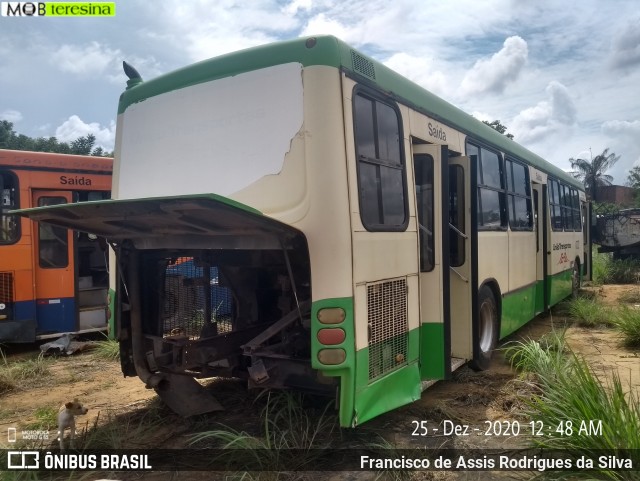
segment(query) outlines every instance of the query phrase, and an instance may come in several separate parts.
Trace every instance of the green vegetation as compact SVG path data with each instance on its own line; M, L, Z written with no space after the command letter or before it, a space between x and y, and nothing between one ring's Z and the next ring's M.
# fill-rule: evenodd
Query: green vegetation
M118 361L120 353L119 348L119 342L115 340L109 339L105 335L105 339L97 342L92 352L97 357L104 360L111 361Z
M604 383L594 375L585 360L568 349L561 334L552 334L552 342L545 344L534 340L512 343L506 348L506 355L513 365L528 375L527 379L535 388L534 394L524 398L527 413L536 424L550 429L541 436L532 438L537 447L549 449L568 449L572 455L590 457L598 450L608 450L608 454L622 454L622 450L640 449L640 400L635 390L625 392L617 372L612 375L611 381ZM586 472L580 469L568 470L558 473L561 477L575 479L611 479L615 480L638 479L636 473L596 467L599 471Z
M580 325L585 327L610 326L614 324L613 319L614 315L612 311L596 299L581 296L574 299L570 299L563 304L563 310Z
M625 259L614 259L609 253L598 253L594 251L593 256L593 281L595 285L610 284L633 284L640 281L640 260L631 258Z
M640 304L640 287L639 289L627 291L619 296L618 300L623 303L630 304Z
M609 265L612 259L611 254L603 253L598 253L594 247L592 255L592 277L594 285L601 285L606 283L608 278L608 273Z
M37 408L34 413L36 420L35 422L26 425L24 429L33 430L43 430L47 431L53 429L57 427L57 422L58 410L52 407L45 406Z
M104 157L109 156L113 156L113 152L106 152L100 147L94 147L96 139L93 134L88 134L68 143L58 141L57 137L48 137L32 138L23 134L19 134L13 130L13 123L6 120L0 120L0 148L14 150L27 151L48 152L79 155L88 155Z
M318 468L318 457L321 453L320 449L328 447L333 444L333 435L338 428L337 416L326 414L331 405L327 405L321 412L303 407L305 397L299 393L282 392L278 393L266 392L267 400L261 415L262 433L258 436L224 426L220 429L198 433L191 437L191 444L200 444L211 441L215 446L225 450L224 458L216 461L238 466L250 465L256 467L256 472L246 472L241 475L242 479L264 479L276 474L267 471L281 471L280 467L286 462L288 470L309 471ZM283 459L285 450L298 450L296 459Z
M44 380L49 374L50 361L44 358L41 352L37 358L19 361L10 363L0 349L0 367L0 394L22 387L37 384Z
M617 311L613 321L614 325L621 335L623 343L626 347L636 348L640 347L640 310L636 308L631 308L627 306L621 306Z
M614 153L609 153L609 148L605 148L602 153L597 155L590 160L569 158L569 161L573 170L571 173L575 178L583 182L587 193L593 201L597 201L597 188L601 186L612 185L613 177L605 173L608 170L613 167L620 157Z
M631 290L621 295L618 299L621 304L615 307L608 307L596 298L583 296L566 301L562 306L564 312L581 326L586 327L612 327L619 331L624 346L631 348L640 348L640 308L627 305L630 303L634 304L640 302L640 291ZM519 368L527 367L519 365L521 361L517 357L513 365ZM527 349L535 349L535 345L530 345Z

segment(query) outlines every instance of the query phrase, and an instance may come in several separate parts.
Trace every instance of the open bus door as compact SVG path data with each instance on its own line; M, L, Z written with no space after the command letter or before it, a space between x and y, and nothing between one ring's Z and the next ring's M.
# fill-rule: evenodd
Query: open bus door
M73 240L72 231L65 228L46 223L34 223L33 229L34 235L33 243L34 275L37 327L36 335L74 331L76 326L76 312L74 296L74 269ZM72 192L64 191L36 190L33 194L32 205L40 207L70 203L72 199Z
M420 310L420 339L421 379L428 381L423 383L423 389L427 387L429 380L446 379L451 372L450 357L450 319L449 256L448 247L452 235L449 228L449 221L448 156L447 146L430 144L412 144L416 197L416 212L419 235L419 272Z
M451 324L451 365L472 359L479 368L482 363L478 350L479 344L479 329L477 317L477 232L474 228L476 224L476 192L471 186L476 184L475 163L469 157L457 156L448 159L449 173L449 244L448 249L449 265L449 277Z

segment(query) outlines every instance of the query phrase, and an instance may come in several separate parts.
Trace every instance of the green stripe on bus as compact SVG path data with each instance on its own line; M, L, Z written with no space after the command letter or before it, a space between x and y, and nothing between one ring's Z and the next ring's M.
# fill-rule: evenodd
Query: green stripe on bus
M202 83L286 63L300 63L304 67L314 65L323 65L337 68L346 61L343 57L349 58L350 49L344 44L335 38L327 36L318 36L312 49L308 47L306 39L298 39L259 46L205 60L138 84L128 89L121 95L118 110L118 114L122 113L131 105L157 95Z
M540 282L506 295L502 298L502 315L501 320L500 339L514 332L535 317L536 313L538 292L542 292L542 282Z
M547 277L548 281L549 297L550 305L554 305L569 296L572 292L572 276L573 272L571 268L560 273Z
M420 368L421 379L436 379L440 380L445 378L444 327L444 323L425 323L420 325L420 358L422 361Z
M352 425L360 424L377 416L400 406L408 404L419 399L421 395L421 384L418 351L420 339L420 329L414 329L405 334L407 338L407 362L403 366L385 373L374 380L369 380L369 371L371 352L371 346L356 352L356 385L355 416ZM390 354L394 359L396 353L391 352ZM394 340L388 340L389 344Z
M514 332L532 319L538 314L545 310L544 301L544 284L541 280L534 284L518 291L506 294L502 300L502 312L500 337L501 339ZM547 277L549 300L551 307L571 295L572 291L572 270L569 269L554 275Z

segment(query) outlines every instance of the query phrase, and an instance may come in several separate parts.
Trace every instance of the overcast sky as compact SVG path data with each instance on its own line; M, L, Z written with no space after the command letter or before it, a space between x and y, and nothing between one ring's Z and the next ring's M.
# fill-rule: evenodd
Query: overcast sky
M101 146L112 151L118 98L125 86L122 59L133 65L145 79L221 54L274 41L318 34L333 34L482 120L500 119L521 144L567 171L570 157L590 158L608 147L622 158L610 173L618 184L625 183L629 168L640 163L640 5L637 0L582 1L468 0L260 0L244 1L222 0L116 0L116 17L104 18L0 18L0 118L13 122L16 131L30 136L55 136L64 142L92 132Z

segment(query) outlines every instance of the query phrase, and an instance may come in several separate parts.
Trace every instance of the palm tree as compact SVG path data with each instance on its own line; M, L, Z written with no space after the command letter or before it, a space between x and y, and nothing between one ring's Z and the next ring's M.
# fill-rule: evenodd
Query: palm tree
M614 152L609 154L609 148L606 148L603 152L595 157L590 161L583 159L579 159L569 158L573 170L571 173L575 178L582 181L585 186L587 192L593 201L596 201L597 188L601 186L611 185L613 180L613 176L604 173L609 169L619 160L620 156L616 156Z

